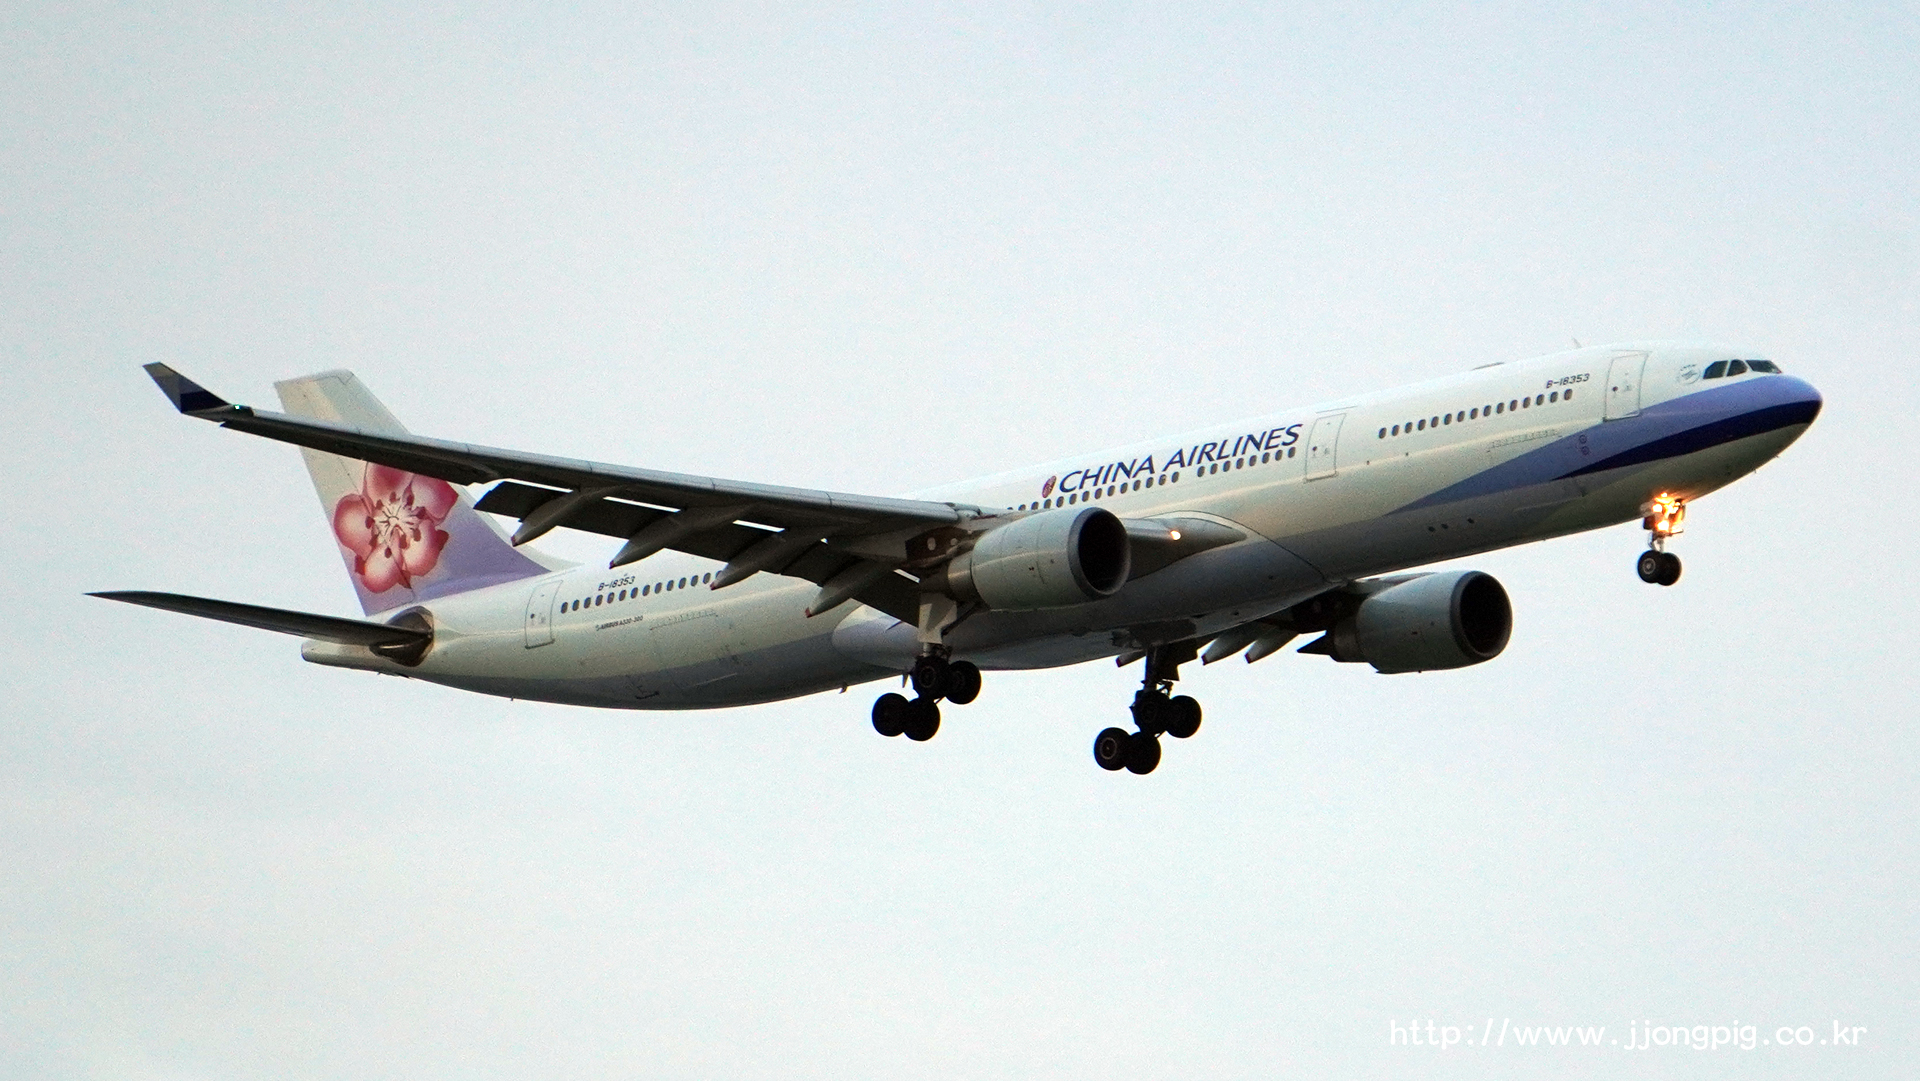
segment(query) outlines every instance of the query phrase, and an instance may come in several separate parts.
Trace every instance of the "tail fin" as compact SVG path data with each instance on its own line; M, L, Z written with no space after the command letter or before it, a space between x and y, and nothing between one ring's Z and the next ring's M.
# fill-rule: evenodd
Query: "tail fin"
M302 453L364 612L371 614L442 596L544 574L561 566L514 547L494 523L477 512L465 491L439 479L304 448ZM274 384L288 414L345 424L370 432L402 434L407 431L350 371L329 371Z

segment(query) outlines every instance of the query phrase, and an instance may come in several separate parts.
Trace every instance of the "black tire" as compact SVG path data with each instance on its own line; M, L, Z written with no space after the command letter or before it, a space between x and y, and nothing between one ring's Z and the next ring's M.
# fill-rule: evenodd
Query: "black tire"
M875 701L872 712L872 725L878 733L887 737L899 736L904 732L910 705L909 701L898 693L889 693L881 696Z
M1161 759L1161 747L1157 737L1146 733L1134 733L1129 738L1129 744L1125 766L1127 770L1137 775L1145 775L1154 771Z
M1191 738L1201 728L1202 712L1200 704L1190 696L1183 695L1172 698L1166 710L1167 718L1165 729L1167 734L1179 739Z
M946 697L951 685L950 665L941 657L926 656L915 661L910 671L910 683L921 699L937 700Z
M1142 732L1157 733L1164 730L1168 712L1167 697L1159 691L1143 689L1137 693L1130 708L1130 712L1137 728Z
M982 686L982 678L979 668L970 662L961 661L950 664L948 671L947 700L957 705L969 704L977 698Z
M1651 550L1642 553L1636 563L1636 570L1641 580L1648 584L1660 584L1665 571L1663 553Z
M1093 751L1096 762L1101 768L1110 771L1116 771L1125 767L1127 763L1132 735L1123 729L1111 727L1101 731L1094 742Z
M924 742L931 739L937 733L940 723L940 716L937 703L931 698L920 698L908 702L907 719L904 732L908 739L918 742Z
M1682 573L1682 565L1678 556L1671 553L1660 553L1662 565L1661 575L1658 580L1658 584L1664 587L1670 587L1676 584L1680 580Z

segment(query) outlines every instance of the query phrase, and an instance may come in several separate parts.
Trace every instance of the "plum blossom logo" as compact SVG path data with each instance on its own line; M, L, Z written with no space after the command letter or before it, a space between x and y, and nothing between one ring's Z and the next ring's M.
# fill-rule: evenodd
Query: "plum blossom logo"
M1058 475L1049 478L1043 485L1041 494L1043 498L1050 496L1054 490L1058 480Z
M370 592L381 593L397 585L411 588L415 579L432 572L450 535L439 527L455 505L456 493L448 482L370 463L366 468L361 491L343 496L333 511L333 528L339 543L354 554L353 572Z

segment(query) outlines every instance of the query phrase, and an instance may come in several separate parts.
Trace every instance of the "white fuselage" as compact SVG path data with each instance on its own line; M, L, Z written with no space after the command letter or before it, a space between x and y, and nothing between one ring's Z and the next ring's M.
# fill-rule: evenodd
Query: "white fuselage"
M914 494L982 512L981 525L1051 507L1094 502L1124 519L1200 518L1231 526L1246 537L1129 581L1114 597L1060 609L978 613L947 635L955 656L991 669L1049 667L1116 655L1144 642L1215 634L1358 578L1634 520L1657 493L1695 500L1768 462L1804 431L1820 399L1810 386L1788 375L1756 374L1707 382L1700 375L1711 362L1744 354L1711 345L1648 343L1594 348L1483 368L1439 380L1106 450ZM814 584L764 573L722 590L702 584L720 564L670 551L617 570L588 566L432 601L433 647L419 666L403 667L359 648L308 642L302 654L319 663L377 670L503 696L607 707L666 709L714 707L777 700L900 674L918 648L915 627L853 602L809 619Z

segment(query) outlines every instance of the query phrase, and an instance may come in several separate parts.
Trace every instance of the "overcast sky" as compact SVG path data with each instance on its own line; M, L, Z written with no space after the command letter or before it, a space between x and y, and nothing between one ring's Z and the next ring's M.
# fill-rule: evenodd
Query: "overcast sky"
M0 10L0 459L8 479L0 722L0 1076L92 1078L645 1078L1896 1077L1920 1057L1913 441L1920 309L1920 18L1914 5L1061 5L763 6L19 4ZM719 476L885 494L1584 343L1665 335L1731 340L1821 387L1827 411L1781 460L1692 508L1678 588L1642 586L1633 525L1474 559L1512 592L1518 629L1504 657L1461 673L1390 677L1297 654L1186 672L1208 719L1146 779L1094 767L1093 733L1122 719L1138 673L1105 664L990 678L926 746L876 737L866 718L874 688L734 711L647 715L514 703L301 663L295 639L84 599L85 590L146 587L350 615L357 609L296 452L175 416L137 366L165 360L233 399L273 405L273 379L350 366L417 432ZM1859 1047L1623 1051L1642 1024L1867 1027ZM1604 1050L1393 1046L1392 1024L1480 1025L1606 1025ZM605 560L604 538L554 535L551 552Z

